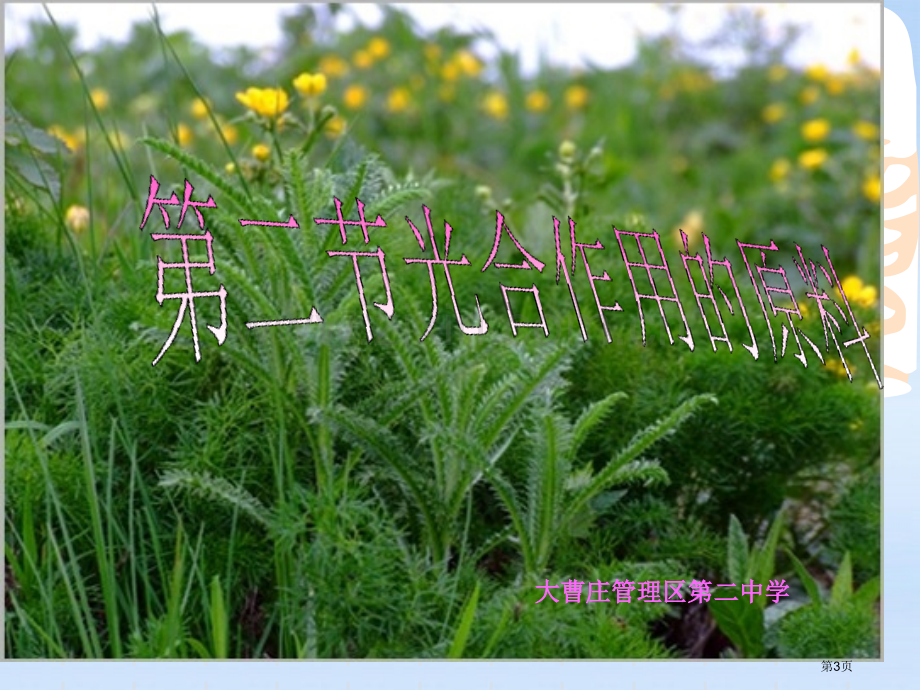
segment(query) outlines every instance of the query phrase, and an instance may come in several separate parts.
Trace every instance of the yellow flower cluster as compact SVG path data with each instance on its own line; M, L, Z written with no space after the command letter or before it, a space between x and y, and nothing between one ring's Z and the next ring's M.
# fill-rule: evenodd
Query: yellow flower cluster
M781 103L774 103L765 107L762 112L762 117L765 122L769 124L773 124L781 120L786 115L786 107Z
M799 96L800 102L804 105L809 105L815 102L820 97L820 92L818 88L812 85L802 90Z
M359 85L351 85L345 89L343 96L343 101L346 107L353 110L363 107L367 100L369 95L367 89Z
M574 85L567 88L564 94L565 103L569 109L576 110L585 107L589 99L589 92L587 88L582 85Z
M84 133L79 130L72 134L59 125L53 125L48 128L48 133L62 141L71 152L75 151L80 147L83 142L84 137Z
M390 111L395 113L405 111L409 106L411 102L411 95L408 89L404 87L397 87L390 91L387 100L387 106Z
M289 105L289 98L286 92L279 88L263 88L250 87L244 92L237 92L236 99L243 105L262 117L275 118L286 110Z
M320 60L318 68L320 72L332 78L339 78L344 76L348 73L349 67L348 63L342 58L336 55L326 55Z
M496 119L500 120L506 118L508 114L509 108L507 99L504 94L498 91L491 91L485 98L483 102L483 107L487 114Z
M324 73L319 73L313 74L304 72L292 81L294 86L301 95L307 97L315 97L324 93L327 87L327 79Z
M867 200L873 203L877 204L880 198L881 190L880 178L876 173L867 177L864 182L862 187L862 191Z
M786 178L790 171L791 165L789 161L783 157L774 161L770 169L769 174L770 181L779 182Z
M471 51L463 49L458 51L445 63L440 67L440 75L443 80L449 82L456 81L462 76L473 78L477 77L483 70L483 64Z
M805 140L811 142L816 142L824 140L831 130L831 126L828 120L821 118L805 122L801 128L802 135Z
M814 170L820 168L828 158L828 154L826 150L821 147L816 149L810 149L803 152L799 155L798 160L800 166L808 170Z
M826 367L834 374L842 378L847 376L847 371L842 361L837 359L831 358L826 363ZM849 366L850 375L855 375L856 371L856 367L850 364Z
M854 303L867 308L875 305L877 300L878 294L877 290L874 286L865 284L858 276L852 275L845 278L841 283L843 290L848 302ZM840 291L838 290L838 296Z
M252 154L258 161L265 162L269 160L271 156L271 149L265 144L260 143L255 145L252 150Z
M869 141L878 141L879 131L878 126L871 122L860 120L853 126L852 130L855 135L860 138Z
M78 235L88 229L90 220L90 214L88 208L78 205L71 205L67 210L65 214L65 223L70 230Z
M366 69L372 66L375 61L386 58L391 53L391 47L387 40L381 37L374 37L369 42L365 48L357 51L353 56L352 61L355 66L359 69Z
M99 111L106 109L111 101L108 93L105 89L99 88L93 88L90 93L90 97L93 104Z
M528 93L525 99L525 107L532 112L542 112L548 109L550 104L549 96L543 91L538 89Z

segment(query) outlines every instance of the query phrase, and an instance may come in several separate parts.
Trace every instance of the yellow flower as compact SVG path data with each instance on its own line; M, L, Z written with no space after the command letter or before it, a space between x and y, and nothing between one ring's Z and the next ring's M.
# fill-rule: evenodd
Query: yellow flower
M93 104L98 110L105 110L109 104L110 100L108 92L104 89L100 88L93 88L90 93L90 97Z
M826 365L830 371L839 377L847 377L847 371L842 361L834 358L832 358L827 360ZM856 373L856 368L850 364L849 368L851 376Z
M478 75L482 70L482 64L476 56L468 50L461 50L455 54L454 59L462 72L467 76L474 77Z
M860 63L861 58L860 51L855 47L849 52L847 60L850 66L855 66Z
M320 72L332 78L338 78L346 75L349 69L348 63L340 57L336 55L327 55L320 60L318 68Z
M219 126L228 145L233 146L238 140L238 131L237 127L231 124L222 124Z
M277 88L269 88L265 89L250 87L244 92L239 92L235 95L237 100L260 116L274 118L284 112L289 107L289 97L283 89Z
M406 110L410 104L411 98L409 90L404 87L397 87L390 91L387 101L387 107L392 112L400 112Z
M549 106L549 97L543 90L534 90L527 95L525 101L525 107L532 112L541 112L547 110Z
M566 89L564 96L566 104L570 109L579 109L584 107L587 103L589 96L589 92L587 88L581 85L574 85Z
M353 57L353 64L359 69L366 69L373 65L374 59L372 55L367 50L358 50Z
M326 136L332 139L338 138L346 129L346 120L340 116L335 116L326 123L324 130Z
M786 109L784 105L780 103L774 103L765 107L762 112L762 117L765 122L769 124L775 123L782 119L785 115Z
M346 107L353 110L361 108L366 102L368 97L368 93L367 89L359 85L351 85L346 88L343 94L343 101Z
M300 74L293 82L293 84L300 94L307 97L313 97L321 95L326 90L327 84L327 79L325 75L321 73L312 74L304 72Z
M879 203L881 189L880 184L880 180L879 175L875 174L866 178L862 187L862 191L867 200L875 204Z
M847 277L842 281L841 286L848 302L852 302L864 307L871 307L875 305L877 300L878 294L877 290L874 286L865 284L858 276L852 275ZM840 294L839 288L836 293Z
M197 98L192 102L191 109L192 116L198 119L203 119L208 117L208 105L201 98Z
M791 166L789 161L783 157L774 161L770 168L769 175L770 180L774 182L778 182L786 178L786 177L790 171Z
M53 125L47 129L48 133L62 141L70 151L75 151L79 146L79 141L77 137L69 133L58 125Z
M232 162L230 162L225 165L225 170L227 174L232 174L235 172L236 168L235 164Z
M508 103L505 95L497 91L492 91L484 98L483 106L486 112L492 117L496 119L504 119L508 114Z
M261 143L256 145L252 149L252 154L258 161L264 162L268 160L271 156L271 149L266 145Z
M842 94L845 89L845 82L841 77L831 76L826 80L825 87L828 94L834 96Z
M801 128L802 135L805 140L811 142L816 142L824 140L830 131L831 126L828 120L821 118L805 122Z
M184 147L191 143L193 137L191 129L184 123L179 123L177 127L177 139L180 146Z
M378 59L385 58L390 52L390 45L386 39L379 37L375 37L368 43L367 50L373 58Z
M878 126L871 122L860 120L853 126L852 130L855 135L860 138L869 141L877 141L879 134Z
M810 311L806 303L803 303L798 305L799 310L802 318L804 319L809 315Z
M809 86L802 90L799 96L800 102L804 105L809 105L815 102L820 97L820 92L816 86Z
M809 170L813 170L822 166L828 157L827 150L819 148L807 150L801 153L798 158L798 161L801 166Z
M79 234L85 231L89 227L90 215L89 210L85 207L78 205L71 205L67 210L65 214L65 222L68 228L74 233Z
M433 62L439 59L442 53L442 49L440 45L431 43L425 45L423 51L426 59Z
M704 228L703 216L699 210L693 209L687 213L678 226L674 229L673 233L675 241L678 247L683 248L683 240L681 230L687 237L688 248L692 247L697 243L700 234Z
M450 61L441 67L441 77L446 81L456 81L460 75L460 67L456 62Z
M439 87L438 92L438 96L441 101L450 103L454 100L456 93L455 87L451 84L444 84Z
M770 81L775 82L781 81L787 76L788 70L783 65L775 64L770 67L767 74Z
M805 71L805 76L809 79L815 81L823 81L827 78L829 73L826 67L822 64L818 64L807 67Z

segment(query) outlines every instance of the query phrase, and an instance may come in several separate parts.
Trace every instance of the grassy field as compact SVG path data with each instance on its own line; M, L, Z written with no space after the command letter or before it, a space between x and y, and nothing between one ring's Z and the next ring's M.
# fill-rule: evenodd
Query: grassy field
M78 52L69 27L37 22L26 46L6 56L6 651L12 657L526 658L879 657L880 390L869 359L858 345L845 350L846 368L792 260L824 261L826 245L879 374L879 75L853 53L847 72L784 66L794 34L773 45L755 13L731 12L721 40L746 47L747 65L730 78L716 79L675 33L641 43L637 60L622 69L573 71L547 65L525 79L513 54L486 63L473 49L478 37L446 30L426 36L400 11L387 10L381 28L335 32L330 8L306 8L284 20L284 42L272 56L242 48L217 55L186 34L163 35L154 22L136 26L129 42ZM175 232L180 208L169 208L169 231L156 207L144 218L151 174L163 199L192 185L213 239L214 271L192 269L195 291L226 291L226 340L220 345L210 329L222 323L219 297L196 298L198 353L186 315L173 343L155 363L176 322L179 299L157 303L157 261L182 261L180 243L150 236ZM642 299L642 322L614 227L621 232L659 233L693 346L676 302L663 302L669 333L654 302ZM784 267L801 315L765 317L737 244L773 242L766 266ZM682 261L682 229L692 256L730 259L739 292L718 266L713 279L732 303L701 301L715 337L722 319L731 344L710 341ZM523 261L506 232L488 270L499 209L519 245L544 266L526 273L497 266ZM451 226L451 276L458 318L443 271L404 259L433 258L425 208L440 257L446 257L444 222ZM542 583L584 582L579 604L541 600ZM375 256L360 259L367 327L351 260L328 251L374 252L385 251L388 285ZM382 217L386 227L349 228L345 247L338 231L335 198L346 219ZM315 307L323 323L247 328L249 322L308 318ZM599 302L569 235L568 217L586 251ZM503 292L500 285L538 290L547 329L510 327L542 320L532 292ZM787 584L779 604L740 586ZM838 342L855 338L851 316L826 304L842 328ZM802 329L824 358L790 334L783 357L784 323ZM691 581L712 582L711 599L690 603ZM679 581L688 603L666 603L664 581ZM166 270L165 292L186 290L182 270ZM641 582L661 581L660 601L639 599ZM298 228L240 225L240 218L283 223L293 214ZM601 582L609 602L585 604L590 584ZM640 261L634 237L620 235L630 262ZM203 233L190 209L180 232ZM189 242L194 261L208 261L202 242ZM644 269L633 269L640 292L651 290ZM657 271L658 294L674 296L663 273ZM642 242L650 262L658 261L652 238ZM558 263L553 217L560 220Z

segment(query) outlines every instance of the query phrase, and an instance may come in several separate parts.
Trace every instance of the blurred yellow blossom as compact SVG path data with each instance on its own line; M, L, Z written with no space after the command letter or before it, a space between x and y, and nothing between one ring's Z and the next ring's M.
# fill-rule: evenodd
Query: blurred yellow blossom
M848 55L847 61L850 66L855 66L860 63L861 58L860 51L855 47L851 49Z
M835 358L829 358L826 363L827 368L833 373L839 377L847 377L847 371L842 361ZM856 369L853 365L849 365L850 375L854 375L856 373Z
M266 145L261 143L255 145L252 149L252 155L258 160L264 162L268 160L271 156L271 149Z
M483 68L482 64L474 54L467 50L462 50L455 53L454 60L460 69L466 76L473 77L477 76L481 72Z
M867 200L873 203L879 203L881 189L880 184L880 178L876 173L867 177L864 182L862 187L862 191Z
M451 84L444 84L439 87L438 92L438 96L441 101L446 102L451 102L454 100L456 93L455 87Z
M860 138L869 141L878 140L879 133L878 126L871 122L860 120L853 126L852 130L855 135Z
M785 158L781 158L774 161L770 168L769 175L770 180L774 182L778 182L786 178L791 168L790 162Z
M532 112L541 112L547 110L549 106L549 97L543 90L534 90L527 94L525 101L525 107Z
M388 41L381 37L375 37L368 42L367 50L374 59L382 59L388 56L390 52L390 45Z
M238 92L235 99L260 116L272 118L276 117L285 111L289 105L289 97L283 89L277 88L263 88L250 87L244 92Z
M460 75L460 68L458 64L452 61L442 66L441 71L441 77L446 81L456 81Z
M192 103L191 108L191 114L197 119L203 119L208 117L208 104L200 98L195 98Z
M236 126L231 124L220 123L220 130L224 137L228 145L233 146L238 140L238 130Z
M769 124L775 123L782 119L785 116L786 110L785 106L781 103L773 103L763 108L762 117L765 122Z
M293 84L300 94L306 97L313 97L318 96L325 92L327 85L327 77L322 73L311 74L306 72L300 74L293 82Z
M864 284L862 280L856 275L849 275L841 283L842 288L848 302L852 302L864 307L871 307L875 305L877 300L878 294L877 290L874 286ZM839 288L837 291L839 296L840 291Z
M829 73L825 65L821 64L815 64L806 68L804 72L806 77L814 81L823 81L828 77Z
M404 87L398 87L391 90L388 96L387 103L388 109L392 112L400 112L406 110L410 104L411 96L409 90Z
M842 94L845 89L845 82L842 78L835 76L830 76L825 83L825 87L828 94L834 96Z
M800 102L804 105L809 105L815 102L820 97L820 92L818 88L814 86L809 86L802 90L799 96Z
M191 143L193 137L191 129L188 125L180 122L177 126L177 139L180 146L184 147Z
M801 134L806 141L812 142L816 142L824 140L831 130L831 126L828 120L821 118L805 122L801 128Z
M442 49L440 45L433 43L429 43L424 46L423 52L426 59L433 62L440 58L442 53Z
M347 108L354 110L363 107L368 98L368 92L366 88L360 85L351 85L345 89L343 96L343 102Z
M90 93L90 97L93 104L98 110L105 110L109 104L110 100L108 92L104 89L100 88L93 88Z
M788 71L786 67L780 64L770 65L767 73L769 81L776 82L782 81L787 75Z
M346 128L346 120L340 116L336 115L327 122L324 129L326 136L333 139L337 138L342 135Z
M700 238L700 234L704 229L704 222L702 212L696 209L691 209L685 216L675 230L675 234L678 245L682 247L683 243L681 235L681 230L687 235L688 245L692 247Z
M319 72L326 75L331 78L339 78L345 76L349 69L349 65L344 59L337 55L326 55L320 61L318 67Z
M65 214L65 222L68 228L76 234L80 234L89 228L90 215L89 211L86 207L78 205L71 205L67 210Z
M353 57L353 64L360 69L366 69L373 65L374 59L372 55L367 50L358 50Z
M75 136L67 132L65 129L58 125L53 125L48 128L48 133L62 141L70 151L76 151L79 146L79 139Z
M581 85L574 85L567 88L564 95L566 105L571 109L579 109L584 107L587 103L589 96L589 92L587 88Z
M801 315L803 319L809 315L810 311L806 303L797 304Z
M236 171L236 167L234 163L233 162L229 162L225 165L224 169L227 174L232 174Z
M496 91L492 91L484 98L483 106L486 112L492 117L496 119L504 119L508 114L508 101L503 93Z
M803 151L799 156L798 159L799 164L804 168L811 170L821 167L828 158L827 150L820 148Z

